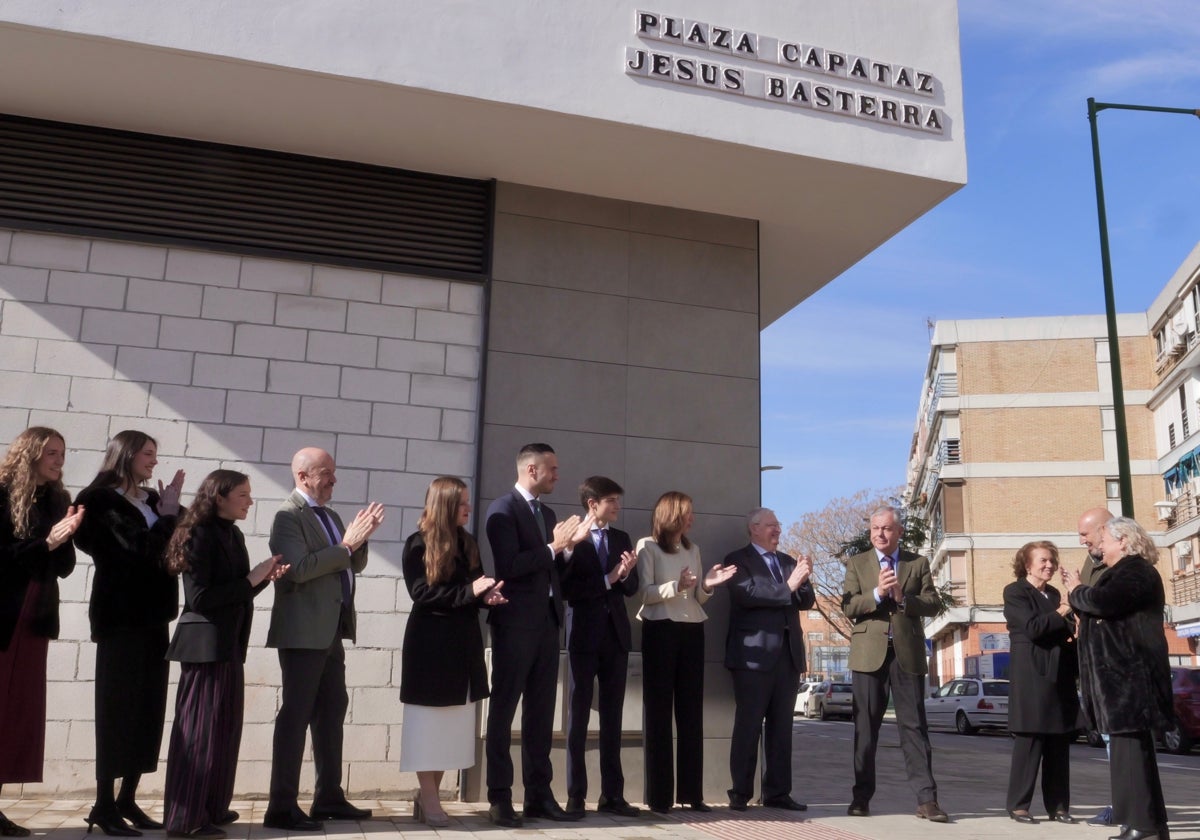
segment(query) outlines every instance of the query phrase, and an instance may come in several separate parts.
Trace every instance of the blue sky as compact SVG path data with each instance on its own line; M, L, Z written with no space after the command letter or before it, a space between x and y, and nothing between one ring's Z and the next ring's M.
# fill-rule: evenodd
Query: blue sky
M1200 12L1193 0L1006 0L961 0L959 10L968 169L968 185L767 329L762 336L762 461L785 469L763 474L763 498L785 525L855 490L902 485L929 347L927 320L1093 314L1104 309L1086 98L1109 102L1200 108ZM1117 306L1120 311L1144 311L1200 238L1200 119L1185 115L1106 111L1098 119Z

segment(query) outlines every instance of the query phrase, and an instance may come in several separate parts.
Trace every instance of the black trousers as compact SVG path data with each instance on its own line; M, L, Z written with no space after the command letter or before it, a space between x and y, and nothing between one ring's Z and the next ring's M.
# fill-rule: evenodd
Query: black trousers
M735 713L730 750L731 796L739 795L749 800L753 796L760 734L763 734L764 770L761 795L764 800L791 795L792 786L791 760L793 716L799 678L786 642L776 667L770 671L733 670Z
M96 779L109 780L154 772L157 768L163 734L168 693L169 662L165 658L169 642L167 624L126 631L97 640L95 675L95 695Z
M1154 831L1167 825L1167 814L1151 734L1144 732L1110 734L1110 776L1113 801L1113 824L1122 824L1141 831Z
M620 756L623 707L627 678L628 654L622 647L610 622L602 635L598 650L586 652L570 651L568 658L570 669L570 692L567 746L567 790L570 797L586 798L588 786L585 758L586 742L592 703L598 681L600 793L608 799L624 798L624 779Z
M665 810L675 803L703 802L703 735L704 629L702 623L688 623L665 620L646 620L643 625L643 689L645 801L652 809ZM672 760L672 712L677 733L674 764Z
M1031 804L1040 766L1042 785L1042 799L1047 815L1052 816L1061 813L1070 813L1070 774L1069 747L1071 736L1063 734L1014 733L1006 805L1008 811L1027 811Z
M346 801L341 785L343 746L343 727L348 701L345 679L345 655L342 640L337 637L327 650L278 649L282 678L281 705L275 721L268 813L283 814L296 808L307 730L311 728L315 771L314 807L336 805Z
M487 720L485 748L487 763L486 776L489 804L511 803L514 772L510 749L512 727L518 701L522 706L521 729L522 776L525 802L537 803L553 797L550 785L552 780L551 751L559 656L559 634L557 622L549 617L541 628L522 628L492 625L492 681Z
M907 673L900 666L890 645L881 669L871 672L852 672L852 687L854 706L854 758L855 780L852 798L858 802L869 802L876 789L876 754L879 730L888 702L889 692L893 696L896 717L908 780L920 804L937 800L937 789L932 772L932 756L924 705L924 676Z

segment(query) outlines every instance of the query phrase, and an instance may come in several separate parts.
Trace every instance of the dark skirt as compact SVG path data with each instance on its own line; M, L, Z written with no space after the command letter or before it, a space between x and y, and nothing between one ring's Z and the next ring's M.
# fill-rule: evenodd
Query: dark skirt
M127 631L102 638L97 643L95 692L96 778L106 780L153 772L157 769L165 718L170 663L164 658L169 643L167 624Z
M34 782L42 782L46 721L46 678L48 639L34 634L32 624L41 588L39 583L31 581L28 586L19 616L8 649L0 652L0 784Z
M244 670L241 662L182 663L167 762L164 797L165 824L167 831L188 832L216 823L226 813L232 800L243 722L244 690Z

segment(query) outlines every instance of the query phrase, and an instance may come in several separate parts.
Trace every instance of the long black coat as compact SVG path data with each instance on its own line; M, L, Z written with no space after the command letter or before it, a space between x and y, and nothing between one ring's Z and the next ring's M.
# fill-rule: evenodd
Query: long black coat
M12 521L8 489L0 485L0 650L8 650L30 582L36 580L41 587L32 622L32 632L41 637L56 639L59 633L59 594L58 579L67 577L75 567L75 552L70 540L52 552L45 540L51 529L65 514L69 500L65 495L57 496L45 487L38 489L34 502L31 534L25 538L17 538Z
M1062 597L1055 587L1046 585L1045 596L1023 578L1009 584L1003 590L1004 612L1010 637L1010 671L1009 728L1011 732L1033 734L1061 734L1073 732L1078 728L1079 705L1076 687L1078 659L1072 624L1056 613Z
M143 514L116 489L103 487L88 487L77 496L76 504L86 506L85 514L74 536L75 546L91 556L95 567L89 610L93 642L125 630L140 630L167 624L178 615L178 582L164 567L164 553L177 522L177 516L160 516L152 527L148 527ZM148 505L157 512L158 494L149 490Z
M1166 638L1163 630L1165 595L1162 581L1155 568L1140 556L1127 556L1111 567L1093 586L1079 585L1069 594L1069 604L1089 626L1081 645L1081 681L1084 709L1095 730L1105 733L1124 733L1168 730L1174 725L1173 699Z
M450 706L483 699L489 695L482 634L478 616L481 600L472 593L472 582L483 574L482 568L470 569L460 533L460 542L453 573L448 579L433 585L428 584L425 568L425 545L421 534L417 531L406 540L402 561L404 581L413 603L403 642L400 698L402 702L427 706Z
M184 592L184 608L175 629L175 634L167 653L167 659L191 663L245 661L253 614L253 598L267 586L266 580L253 588L248 579L250 564L242 533L232 521L218 519L212 522L200 523L192 528L186 549L189 567L182 575Z

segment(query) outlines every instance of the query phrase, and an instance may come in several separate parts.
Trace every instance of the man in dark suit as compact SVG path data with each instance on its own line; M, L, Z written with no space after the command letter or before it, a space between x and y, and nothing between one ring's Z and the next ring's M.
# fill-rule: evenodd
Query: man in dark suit
M1080 544L1084 546L1088 555L1079 571L1080 583L1087 585L1095 585L1109 568L1102 560L1102 554L1099 545L1107 523L1114 516L1106 507L1095 507L1087 510L1080 516L1077 526ZM1096 815L1087 820L1089 825L1113 826L1113 807L1109 804L1100 809ZM1081 648L1085 644L1092 630L1093 619L1080 615L1077 620L1077 632ZM1110 737L1107 733L1100 733L1108 751L1109 747Z
M761 797L763 806L799 811L807 810L807 806L791 798L792 720L800 674L806 671L806 657L798 610L812 608L816 599L810 580L812 561L806 555L797 560L777 550L782 526L772 510L760 507L747 516L750 544L726 556L724 563L737 569L729 585L731 603L725 660L734 682L735 715L730 747L730 808L744 812L753 794L759 743L765 720L764 761Z
M520 827L523 822L512 807L513 765L510 750L512 725L518 701L522 703L522 772L524 791L524 818L544 817L561 822L581 819L582 812L569 814L556 803L551 790L552 770L550 758L559 656L559 635L564 616L560 578L573 548L587 537L593 520L573 516L558 524L553 511L539 502L539 497L552 491L558 479L556 452L544 442L523 446L517 457L517 482L511 491L492 502L486 515L486 531L495 566L495 578L503 583L508 603L492 609L489 615L492 645L492 685L486 729L487 782L490 820L501 827Z
M567 750L568 813L584 812L588 785L585 764L585 749L595 683L599 682L599 749L601 788L597 811L632 817L640 811L623 798L624 778L620 759L622 719L629 652L632 646L631 628L624 600L639 593L638 560L628 533L611 526L619 516L623 490L614 480L601 476L591 476L580 487L581 504L594 521L590 536L577 545L562 580L563 594L567 602L567 641L570 683Z
M843 612L853 624L850 655L855 726L854 743L855 782L848 812L849 816L869 817L869 804L876 787L875 759L880 726L891 692L909 781L918 799L917 817L935 822L950 821L938 804L924 704L927 663L923 618L938 614L942 604L933 584L928 560L898 547L904 530L897 510L886 506L872 513L869 532L872 549L848 559L843 590Z
M275 515L269 539L272 552L291 568L277 583L266 645L277 648L282 674L281 705L275 721L269 800L263 825L293 831L319 831L322 819L364 819L371 816L370 810L356 808L347 801L341 785L344 716L348 706L343 639L355 640L354 577L367 564L367 540L385 518L382 506L374 502L358 513L348 527L325 504L331 499L336 479L336 465L331 455L320 448L305 448L296 453L291 464L296 488ZM306 732L311 727L316 779L311 817L303 813L297 801Z

